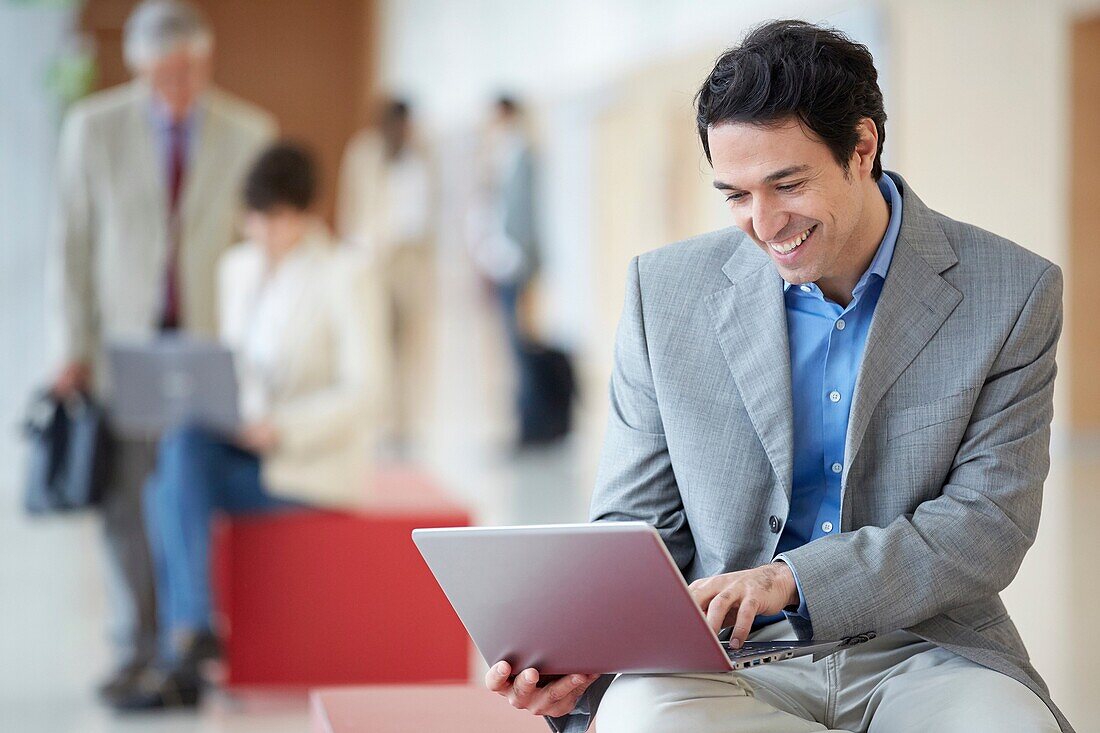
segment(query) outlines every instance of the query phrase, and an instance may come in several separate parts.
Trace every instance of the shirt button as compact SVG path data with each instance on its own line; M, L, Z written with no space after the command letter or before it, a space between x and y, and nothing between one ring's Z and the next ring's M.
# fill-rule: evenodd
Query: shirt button
M843 467L841 463L837 462L832 464L831 469L833 473L838 474L842 472Z
M774 515L769 517L769 527L772 533L779 533L781 525L778 517Z
M841 399L841 395L838 391L834 390L829 393L828 397L832 403L838 403Z
M845 321L842 319L838 319L835 325L837 330L844 330L844 329L846 325Z
M830 533L833 529L833 524L829 521L824 521L821 526L822 531L826 533Z
M800 286L800 290L803 292L807 293L811 292L811 287L805 284Z

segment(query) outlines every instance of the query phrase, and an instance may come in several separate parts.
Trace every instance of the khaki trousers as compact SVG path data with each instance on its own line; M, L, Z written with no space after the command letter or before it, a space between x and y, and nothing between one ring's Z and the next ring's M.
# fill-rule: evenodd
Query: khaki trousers
M838 653L814 664L810 656L727 674L621 675L611 684L598 709L596 727L599 733L646 733L688 731L695 733L799 733L813 731L840 731L880 733L946 733L1059 732L1058 723L1041 699L1020 683L901 630ZM785 620L759 631L751 639L764 641L796 638Z
M414 418L430 400L432 356L431 344L435 297L435 250L428 244L408 243L394 246L380 255L379 270L390 312L391 373L393 386L387 405L386 431L391 439L402 443L412 438Z

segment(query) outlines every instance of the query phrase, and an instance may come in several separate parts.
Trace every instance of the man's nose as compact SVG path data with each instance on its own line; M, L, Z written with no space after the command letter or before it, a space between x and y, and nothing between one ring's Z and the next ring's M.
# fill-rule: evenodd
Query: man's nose
M765 242L774 241L788 223L789 218L786 214L757 199L754 203L752 214L753 220L753 228L758 239Z

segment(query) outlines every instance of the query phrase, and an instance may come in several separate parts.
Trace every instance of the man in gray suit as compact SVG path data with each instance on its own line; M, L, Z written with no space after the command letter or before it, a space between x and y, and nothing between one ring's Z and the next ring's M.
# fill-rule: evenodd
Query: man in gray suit
M262 146L274 136L275 123L267 113L209 87L212 34L198 11L180 0L147 0L137 6L125 25L124 52L136 80L88 97L74 107L63 125L59 153L58 203L51 244L50 281L53 347L57 364L54 392L63 397L81 390L105 396L109 388L102 365L103 347L113 339L148 339L159 332L181 330L211 337L215 336L215 265L222 251L234 241L243 175ZM101 509L106 545L111 624L118 650L119 671L100 690L109 700L130 687L156 652L156 617L152 575L141 510L141 488L156 459L153 442L119 437L112 440L110 477Z
M1069 731L1071 727L1053 703L998 595L1012 579L1035 536L1048 465L1056 347L1061 325L1061 273L1056 266L1006 240L929 210L901 177L880 168L886 118L871 54L837 32L793 20L764 24L719 59L697 98L699 136L737 226L644 254L631 263L612 379L609 426L592 508L593 520L643 520L657 527L714 630L731 629L731 641L875 636L816 663L804 658L723 675L568 675L539 688L537 669L512 674L503 661L489 671L485 682L516 705L547 716L555 730L582 731L599 708L600 733L623 731L769 732L804 731Z

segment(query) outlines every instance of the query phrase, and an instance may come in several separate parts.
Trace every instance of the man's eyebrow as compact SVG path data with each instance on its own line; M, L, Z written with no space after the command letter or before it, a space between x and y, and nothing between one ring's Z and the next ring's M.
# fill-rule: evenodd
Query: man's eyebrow
M805 164L801 164L788 167L772 173L764 178L764 183L772 183L798 173L802 173L810 170L810 166Z
M763 181L766 185L788 177L795 174L806 172L810 170L810 166L805 164L801 164L788 167L772 173L766 176ZM714 188L721 190L741 190L736 186L717 180L716 179L713 183Z

